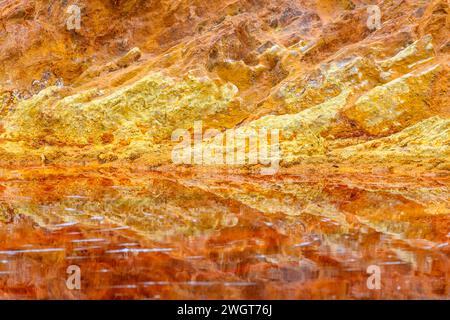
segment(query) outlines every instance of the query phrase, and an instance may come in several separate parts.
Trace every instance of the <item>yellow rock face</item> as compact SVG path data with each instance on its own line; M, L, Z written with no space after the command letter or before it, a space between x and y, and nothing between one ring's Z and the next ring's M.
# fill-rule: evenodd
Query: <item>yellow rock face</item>
M0 60L5 63L0 75L1 130L0 159L6 164L121 163L147 165L173 165L174 132L185 129L193 135L195 123L201 121L203 133L210 129L215 137L207 136L199 152L211 149L225 152L244 148L246 160L254 157L248 138L255 132L276 132L281 166L306 163L342 166L350 155L364 167L364 157L387 161L389 145L398 148L397 134L421 143L408 145L408 155L417 152L418 160L428 162L432 149L439 162L446 162L445 150L426 139L426 133L414 128L427 128L429 121L446 121L449 115L448 72L449 68L447 44L442 33L448 23L441 14L449 8L444 2L396 6L390 2L382 5L383 21L402 19L398 23L382 25L380 30L372 31L366 26L367 8L358 2L342 1L325 1L315 4L282 2L273 7L267 2L260 6L228 1L190 5L182 0L178 7L169 1L143 8L135 1L124 1L105 4L96 1L84 4L86 12L99 15L95 20L84 20L80 30L59 30L51 24L65 9L64 5L53 6L46 27L56 33L50 49L66 57L60 62L32 62L29 70L34 79L25 76L21 58L12 68L12 32L21 22L10 18L40 8L41 3L21 9L16 1L8 1L0 16L5 26L6 41L0 47ZM134 14L138 22L127 32L120 17L112 32L101 24L105 15ZM32 38L39 39L22 48L26 57L41 57L46 35ZM113 49L96 38L96 32L103 32L105 39L116 39ZM227 145L227 135L236 134L235 145ZM405 157L407 153L397 152L391 161ZM152 36L148 38L144 27L152 28ZM255 164L244 160L242 166L247 168ZM443 129L438 135L446 137L449 131ZM95 60L95 49L101 58ZM18 38L26 36L19 31ZM438 168L448 168L441 163Z
M132 140L146 137L156 143L169 137L172 131L178 127L189 128L195 119L208 119L219 113L226 117L237 91L232 85L227 85L218 86L207 78L201 79L188 76L184 81L178 81L160 74L151 74L131 85L120 89L109 94L96 90L85 91L72 96L65 97L57 101L52 98L58 89L53 87L46 89L33 98L19 103L16 110L10 117L6 118L5 137L13 139L42 139L51 144L62 144L82 146L90 144L115 143L119 144L128 143ZM103 136L111 134L110 142Z
M388 137L345 148L336 152L342 154L344 158L353 157L367 158L367 160L373 157L382 157L385 162L391 159L401 158L410 159L416 158L420 161L434 160L438 163L446 163L448 159L450 150L450 120L441 118L436 116L420 122L398 133Z
M436 79L436 75L441 69L439 65L434 65L423 70L420 70L415 73L407 74L384 85L377 86L357 99L353 106L346 109L343 113L346 117L354 122L370 135L383 135L400 130L422 119L432 115L429 104L433 83Z

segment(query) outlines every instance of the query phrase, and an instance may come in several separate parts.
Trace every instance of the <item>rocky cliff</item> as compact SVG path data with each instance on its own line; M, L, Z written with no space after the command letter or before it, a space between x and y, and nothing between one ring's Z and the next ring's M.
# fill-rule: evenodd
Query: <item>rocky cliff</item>
M228 132L239 133L262 130L279 132L280 164L283 168L323 167L327 170L447 174L450 168L449 39L449 3L444 0L421 1L299 0L228 0L216 1L158 0L60 1L2 0L0 5L0 160L3 166L67 164L88 165L173 166L174 131L182 129L192 132L196 122L201 121L203 132L213 128L214 135L204 139L204 147L218 144L221 149ZM79 28L68 28L73 4L79 9ZM370 25L374 20L374 6L379 9L379 25ZM243 162L248 169L261 164ZM254 151L246 144L247 158Z

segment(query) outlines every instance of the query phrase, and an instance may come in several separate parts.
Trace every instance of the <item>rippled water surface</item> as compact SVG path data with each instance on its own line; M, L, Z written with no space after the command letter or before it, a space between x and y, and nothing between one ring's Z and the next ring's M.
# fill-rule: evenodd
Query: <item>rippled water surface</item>
M33 299L37 298L156 299L244 299L440 298L449 299L450 259L450 213L448 181L442 178L420 178L335 176L325 178L297 175L267 177L196 173L121 173L110 170L77 172L59 169L20 171L3 171L0 180L0 298ZM81 290L69 290L66 285L67 267L76 264L81 270ZM381 290L369 290L366 286L368 265L378 265L381 269Z

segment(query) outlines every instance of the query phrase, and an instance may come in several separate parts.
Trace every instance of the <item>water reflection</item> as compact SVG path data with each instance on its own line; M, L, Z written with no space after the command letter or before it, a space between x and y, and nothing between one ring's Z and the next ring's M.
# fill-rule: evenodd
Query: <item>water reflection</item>
M118 298L151 298L155 299L180 298L208 299L271 298L279 299L340 298L448 298L450 267L449 224L450 218L448 185L445 181L398 178L372 180L366 177L331 177L324 179L301 176L253 177L240 175L142 172L135 174L111 171L70 172L55 169L51 171L15 172L0 177L0 298ZM82 274L82 290L68 290L66 286L66 268L73 263L81 267ZM368 290L366 268L375 264L382 269L382 290Z

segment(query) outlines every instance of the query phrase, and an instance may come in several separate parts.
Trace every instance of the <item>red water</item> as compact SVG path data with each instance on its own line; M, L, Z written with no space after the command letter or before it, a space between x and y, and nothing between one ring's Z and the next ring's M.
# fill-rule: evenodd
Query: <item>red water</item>
M449 298L450 260L450 219L448 181L412 178L374 177L343 177L315 178L298 175L265 177L216 174L134 173L92 170L79 171L55 170L4 171L0 180L0 298L16 299L298 299ZM370 264L380 267L381 290L370 290L367 285L367 268ZM67 286L67 268L72 265L80 266L81 290L70 290Z

